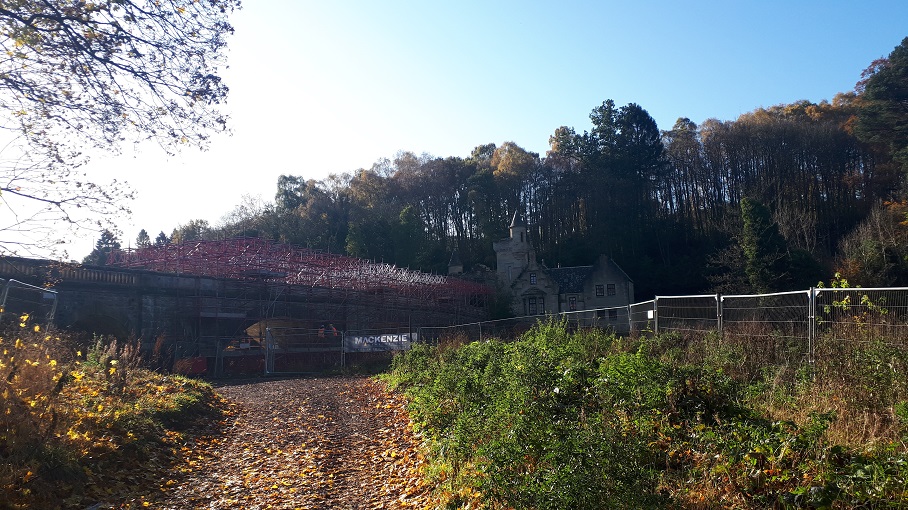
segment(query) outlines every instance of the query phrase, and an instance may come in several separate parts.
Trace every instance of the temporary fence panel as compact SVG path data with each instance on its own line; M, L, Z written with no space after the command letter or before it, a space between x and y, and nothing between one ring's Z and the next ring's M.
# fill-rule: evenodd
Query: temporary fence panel
M434 345L445 342L467 342L477 340L484 340L492 338L507 339L512 339L529 330L539 320L545 316L520 317L485 321L446 326L424 326L419 328L419 342Z
M877 338L884 337L893 342L903 344L908 336L908 288L817 288L816 293L816 318L818 335L854 342L870 341Z
M904 354L908 349L908 288L821 288L816 290L816 357L821 358L825 365L838 366L840 371L873 369L878 370L898 366L897 359L904 359ZM866 349L871 344L874 349Z
M57 307L57 292L52 290L28 284L12 279L3 283L3 289L0 295L0 315L18 318L27 315L35 322L45 324L52 322Z
M541 322L551 321L564 322L569 330L597 328L622 334L630 333L629 306L614 307L525 316L446 326L419 327L420 342L435 344L446 341L461 342L494 338L507 340L516 338L528 331Z
M630 314L630 330L635 333L654 332L657 330L656 304L655 299L643 302L629 305Z
M266 329L265 342L265 374L295 374L319 372L341 369L344 361L343 334L334 330L330 331L287 327L274 327Z
M654 305L658 320L658 331L676 331L681 333L715 331L718 327L717 295L688 295L686 296L659 296L655 298Z
M720 303L720 333L726 347L733 347L739 352L742 362L759 366L771 364L797 364L812 360L811 307L811 291L798 291L757 295L722 295Z

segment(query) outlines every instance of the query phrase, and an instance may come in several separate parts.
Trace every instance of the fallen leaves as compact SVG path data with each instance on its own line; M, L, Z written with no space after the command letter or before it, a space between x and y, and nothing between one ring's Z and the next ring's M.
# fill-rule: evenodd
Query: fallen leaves
M421 475L424 461L412 432L403 397L390 392L383 383L363 377L267 381L222 387L220 392L235 404L235 415L225 428L221 437L196 442L182 448L179 475L164 482L154 497L154 508L289 508L312 509L337 508L425 508L428 502L428 490Z

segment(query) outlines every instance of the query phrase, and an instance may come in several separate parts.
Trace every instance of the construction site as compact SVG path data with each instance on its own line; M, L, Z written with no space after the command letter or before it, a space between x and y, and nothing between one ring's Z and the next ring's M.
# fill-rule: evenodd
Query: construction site
M223 240L187 242L111 251L105 266L90 266L32 259L6 258L0 265L0 277L48 289L48 281L59 296L52 321L59 327L140 340L144 350L163 356L163 365L201 364L209 374L228 374L232 371L257 370L263 367L268 353L295 354L269 360L276 373L293 358L297 364L286 371L306 371L304 365L336 365L345 361L344 339L357 342L355 351L378 351L389 348L382 339L393 338L396 343L414 341L419 327L457 324L485 319L492 288L482 283L404 269L391 265L254 238L235 238Z
M397 334L406 334L409 339L420 326L458 323L484 318L491 287L474 282L399 268L393 265L283 244L260 238L237 238L217 241L196 241L111 252L108 262L109 267L212 278L221 283L214 286L199 285L195 292L182 300L193 312L183 315L177 353L178 358L214 357L219 368L224 365L223 357L242 354L256 347L313 352L320 351L334 352L333 346L337 336Z

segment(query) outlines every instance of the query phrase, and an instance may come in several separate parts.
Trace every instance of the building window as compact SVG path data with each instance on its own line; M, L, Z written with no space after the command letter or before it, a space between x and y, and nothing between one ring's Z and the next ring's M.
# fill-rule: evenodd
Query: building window
M536 298L532 297L528 299L529 311L529 315L536 315L537 313L537 305Z
M536 285L537 283L537 273L533 272L531 272L530 275L530 281L531 285Z
M609 321L613 322L617 321L617 310L615 309L612 309L608 310L609 317Z
M568 299L569 307L569 311L576 311L577 304L577 300L575 296L570 296Z
M602 297L606 294L605 293L604 285L600 284L596 284L598 285L595 285L595 293L596 297Z
M616 294L616 288L615 284L611 283L607 285L607 292L608 296L615 296Z
M541 314L545 314L546 312L545 310L544 297L540 297L539 300L539 313Z

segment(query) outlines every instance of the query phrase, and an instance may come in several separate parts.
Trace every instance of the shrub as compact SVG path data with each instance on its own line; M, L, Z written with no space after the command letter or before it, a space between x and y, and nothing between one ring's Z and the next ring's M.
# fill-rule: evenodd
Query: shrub
M840 401L817 399L805 407L803 395L828 387L833 371L820 363L799 377L788 356L778 358L781 364L742 368L733 348L748 342L743 336L727 346L714 334L703 338L671 336L627 340L595 332L568 333L562 323L543 323L513 342L490 341L435 349L423 346L396 358L389 379L410 396L413 416L434 446L434 473L445 493L478 495L486 506L514 508L628 508L655 507L818 508L902 506L908 503L908 459L903 442L860 449L832 444L830 431L853 413L850 407L822 407ZM851 364L847 372L835 376L855 386L848 391L865 393L861 405L879 406L888 401L887 415L908 423L903 382L895 372L861 373ZM867 343L859 359L904 373L900 353ZM799 421L773 418L773 408L801 406L791 412ZM460 497L449 504L471 504Z
M165 376L139 368L138 347L114 341L97 341L84 355L66 335L32 326L24 316L19 326L0 333L0 495L0 501L9 506L30 508L85 507L87 502L112 495L91 493L117 487L128 490L136 471L150 469L142 464L152 451L162 450L165 458L170 448L164 444L178 437L176 430L182 429L196 418L218 416L218 401L211 387L204 383L176 376ZM155 464L160 470L167 466Z

